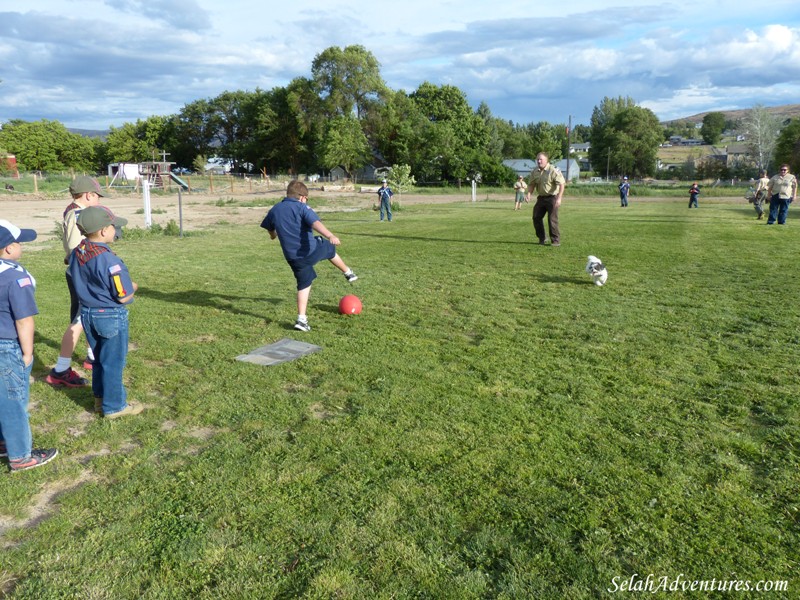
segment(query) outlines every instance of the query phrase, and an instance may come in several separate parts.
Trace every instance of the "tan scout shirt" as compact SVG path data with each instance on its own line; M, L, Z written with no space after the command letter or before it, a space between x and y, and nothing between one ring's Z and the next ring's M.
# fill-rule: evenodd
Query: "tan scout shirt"
M772 177L769 183L769 193L772 195L778 194L781 199L790 199L795 197L797 182L794 175L788 173L785 175L776 175Z
M565 180L559 169L552 164L548 164L544 169L536 168L531 172L528 187L528 192L540 196L553 196L557 195L561 186L565 185Z
M71 253L80 243L84 238L77 226L76 219L76 209L71 209L66 214L62 223L62 238L63 246L66 254L65 265L68 261Z

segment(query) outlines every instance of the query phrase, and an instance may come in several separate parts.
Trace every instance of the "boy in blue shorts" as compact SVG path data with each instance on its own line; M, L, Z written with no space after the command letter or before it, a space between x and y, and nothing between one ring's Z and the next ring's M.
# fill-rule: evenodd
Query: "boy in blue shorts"
M81 320L85 334L95 356L92 380L92 388L95 399L95 411L110 419L139 414L145 409L141 403L127 401L127 392L123 382L123 371L125 366L128 347L128 310L126 305L133 301L137 286L131 279L125 263L111 251L108 244L114 241L117 227L121 227L128 223L126 219L114 216L108 208L99 205L84 208L77 219L77 225L85 237L73 251L70 257L68 270L80 303Z
M42 466L54 458L59 452L55 449L33 449L28 410L31 371L33 362L34 317L39 312L34 297L35 287L35 278L17 263L22 253L21 243L32 241L38 236L34 230L18 228L6 220L0 221L0 456L8 456L11 471L15 472Z
M297 303L298 315L294 328L300 331L309 332L311 328L308 322L306 312L312 281L317 277L313 265L326 258L343 273L348 282L356 281L357 277L336 252L335 246L340 245L340 240L325 227L317 215L307 204L309 190L302 181L293 180L288 184L285 198L270 209L261 224L269 233L271 239L278 238L285 258L294 273L297 283ZM315 231L321 236L314 236Z

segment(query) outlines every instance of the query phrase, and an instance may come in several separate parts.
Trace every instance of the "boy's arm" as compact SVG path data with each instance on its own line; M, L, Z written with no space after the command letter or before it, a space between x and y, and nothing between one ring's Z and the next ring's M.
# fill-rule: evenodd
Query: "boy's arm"
M120 303L124 304L128 303L132 301L134 297L134 295L138 290L138 286L135 282L131 281L133 291L128 295L122 298L119 298Z
M34 316L29 316L15 321L15 325L23 357L24 364L27 366L31 364L33 360L34 332L35 331Z
M339 245L340 243L339 238L335 236L322 224L321 220L316 220L312 225L312 229L326 238L334 245Z
M73 209L66 214L62 225L63 229L63 244L66 255L65 258L65 264L68 263L69 255L80 243L84 236L81 234L76 222L75 210Z

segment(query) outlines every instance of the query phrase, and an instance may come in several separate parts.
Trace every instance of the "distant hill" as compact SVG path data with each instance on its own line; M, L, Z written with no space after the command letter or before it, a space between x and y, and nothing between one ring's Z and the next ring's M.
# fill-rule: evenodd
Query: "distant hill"
M704 117L711 112L720 112L725 115L726 119L735 120L744 118L746 114L750 109L741 109L737 110L730 110L708 111L700 113L690 116L663 122L662 124L667 125L688 121L694 123L701 123ZM793 118L800 118L800 104L790 104L778 106L770 107L765 107L770 113L782 120Z
M85 137L92 138L100 138L104 141L110 132L107 130L93 130L73 128L67 128L68 131Z

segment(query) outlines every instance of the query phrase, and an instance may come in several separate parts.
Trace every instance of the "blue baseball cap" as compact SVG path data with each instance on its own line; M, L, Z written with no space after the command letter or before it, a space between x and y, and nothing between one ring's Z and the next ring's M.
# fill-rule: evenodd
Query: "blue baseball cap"
M21 229L4 219L0 219L0 248L5 248L11 244L17 242L29 242L35 240L37 236L36 230L30 229Z

